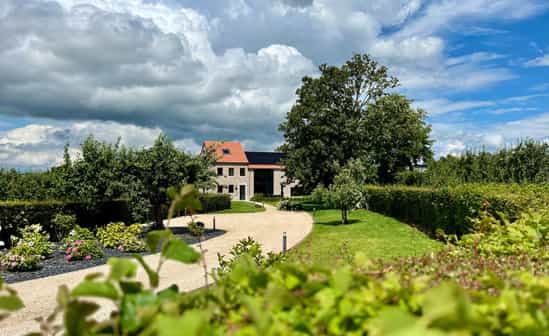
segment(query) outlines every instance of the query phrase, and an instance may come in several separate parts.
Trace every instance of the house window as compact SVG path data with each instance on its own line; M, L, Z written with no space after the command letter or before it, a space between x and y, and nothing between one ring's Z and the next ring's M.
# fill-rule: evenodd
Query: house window
M240 176L246 176L246 169L244 168L240 168Z
M234 185L229 185L229 193L232 193L230 194L234 193Z
M231 153L230 150L225 148L225 149L222 150L223 154L225 155L229 155Z
M223 187L220 185L218 185L217 188L217 192L219 193L223 193Z
M219 176L223 176L223 169L224 168L220 167L218 168L217 169L217 175Z
M234 176L234 168L229 168L229 176Z

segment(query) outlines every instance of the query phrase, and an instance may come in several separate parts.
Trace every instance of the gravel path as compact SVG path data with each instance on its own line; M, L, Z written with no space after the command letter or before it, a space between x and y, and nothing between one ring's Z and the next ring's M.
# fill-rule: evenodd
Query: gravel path
M272 251L279 252L282 248L282 233L287 231L288 241L288 247L294 246L306 237L312 229L313 221L309 214L302 212L284 212L267 205L267 211L257 213L213 215L200 215L196 218L204 223L210 229L215 215L217 228L227 232L223 235L207 240L202 244L206 252L206 262L210 271L217 266L217 253L226 254L239 240L250 236L262 244L265 252ZM107 273L108 266L99 266L55 276L16 283L11 285L16 290L23 300L26 307L0 323L0 335L12 336L21 335L31 332L38 331L38 324L33 320L38 317L48 315L55 307L55 297L59 286L65 284L71 288L83 279L87 274L99 272ZM181 290L188 291L202 287L204 283L202 266L198 264L192 265L183 265L179 263L169 261L164 264L160 276L160 288L164 288L172 284L177 284ZM179 218L172 220L171 226L186 226L189 218ZM159 255L149 255L144 258L149 264L156 265ZM145 272L141 268L138 273L138 279L147 283ZM97 314L104 317L108 315L111 308L106 306Z

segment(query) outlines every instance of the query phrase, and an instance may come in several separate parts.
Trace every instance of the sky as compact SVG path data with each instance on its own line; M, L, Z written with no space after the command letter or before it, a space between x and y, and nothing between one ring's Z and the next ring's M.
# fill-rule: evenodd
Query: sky
M90 134L101 140L115 142L120 136L122 144L139 147L150 146L161 131L167 133L179 148L196 154L205 139L241 141L248 150L272 150L283 142L278 126L295 101L295 92L304 76L317 76L319 64L341 65L355 53L369 53L401 81L399 92L414 100L414 106L427 110L436 155L459 154L468 149L495 149L515 144L519 139L549 140L549 0L539 0L168 0L0 0L0 167L40 171L61 161L63 145L70 143L72 155L78 156L78 145Z

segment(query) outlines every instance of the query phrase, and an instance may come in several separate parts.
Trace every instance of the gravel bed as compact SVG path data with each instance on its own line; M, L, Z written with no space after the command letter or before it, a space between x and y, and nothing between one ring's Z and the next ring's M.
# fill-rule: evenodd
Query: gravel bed
M34 271L24 272L9 272L4 270L0 270L0 276L8 283L12 283L40 278L56 275L88 268L102 265L106 263L109 258L114 257L131 257L132 253L127 253L116 250L117 249L104 248L104 257L99 259L95 259L88 261L73 261L69 262L64 259L64 251L61 251L58 244L56 242L57 250L51 258L46 259L41 262L42 268ZM189 244L197 243L198 239L190 234L186 228L171 228L175 236ZM218 230L215 231L207 229L204 233L204 241L221 235L226 231ZM148 255L148 252L144 252L140 255Z

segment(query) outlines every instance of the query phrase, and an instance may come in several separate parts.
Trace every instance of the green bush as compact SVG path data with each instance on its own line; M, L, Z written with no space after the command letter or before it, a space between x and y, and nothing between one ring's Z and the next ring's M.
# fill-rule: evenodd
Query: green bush
M78 240L96 240L95 235L88 229L87 228L83 228L77 225L78 226L75 226L63 240L63 248L68 248L71 243Z
M56 214L52 219L52 225L55 232L55 236L57 239L57 241L62 241L68 234L76 225L76 216L72 215L62 214Z
M65 252L65 260L69 261L84 260L88 261L94 259L103 257L104 253L99 244L97 240L93 239L94 240L76 240L69 243L66 251Z
M76 203L69 203L58 201L14 201L0 202L0 225L3 229L0 232L0 240L5 242L7 246L12 246L11 236L15 236L19 229L23 228L26 224L24 223L40 224L47 233L52 237L56 237L56 229L52 219L59 213L70 213L75 214L78 225L94 229L97 227L113 221L120 221L129 222L129 216L127 204L126 200L115 200L117 201L107 202L102 204L99 209L92 210L87 209L85 205Z
M96 235L103 246L107 248L115 248L121 251L128 252L143 252L146 248L145 244L139 237L142 231L142 226L139 224L133 224L127 227L123 222L109 223L106 227L98 229Z
M42 227L38 224L23 227L20 231L21 238L15 238L15 246L10 249L10 253L14 255L25 256L23 257L37 256L46 258L52 256L54 249L54 245L50 242L48 234L43 232Z
M219 211L229 209L231 208L231 200L229 195L223 194L208 193L204 193L199 195L199 199L201 203L202 207L201 212L204 213Z
M368 201L369 209L401 220L417 226L423 230L433 234L438 230L442 230L446 233L460 235L470 232L472 228L471 218L476 218L483 209L494 215L500 213L505 215L511 220L515 220L519 217L521 212L530 208L539 209L549 204L548 188L543 186L491 185L463 185L456 187L435 189L431 188L400 186L367 186Z
M40 268L41 257L37 255L20 255L9 252L1 257L0 258L0 268L5 269L12 272L23 272L36 270Z

